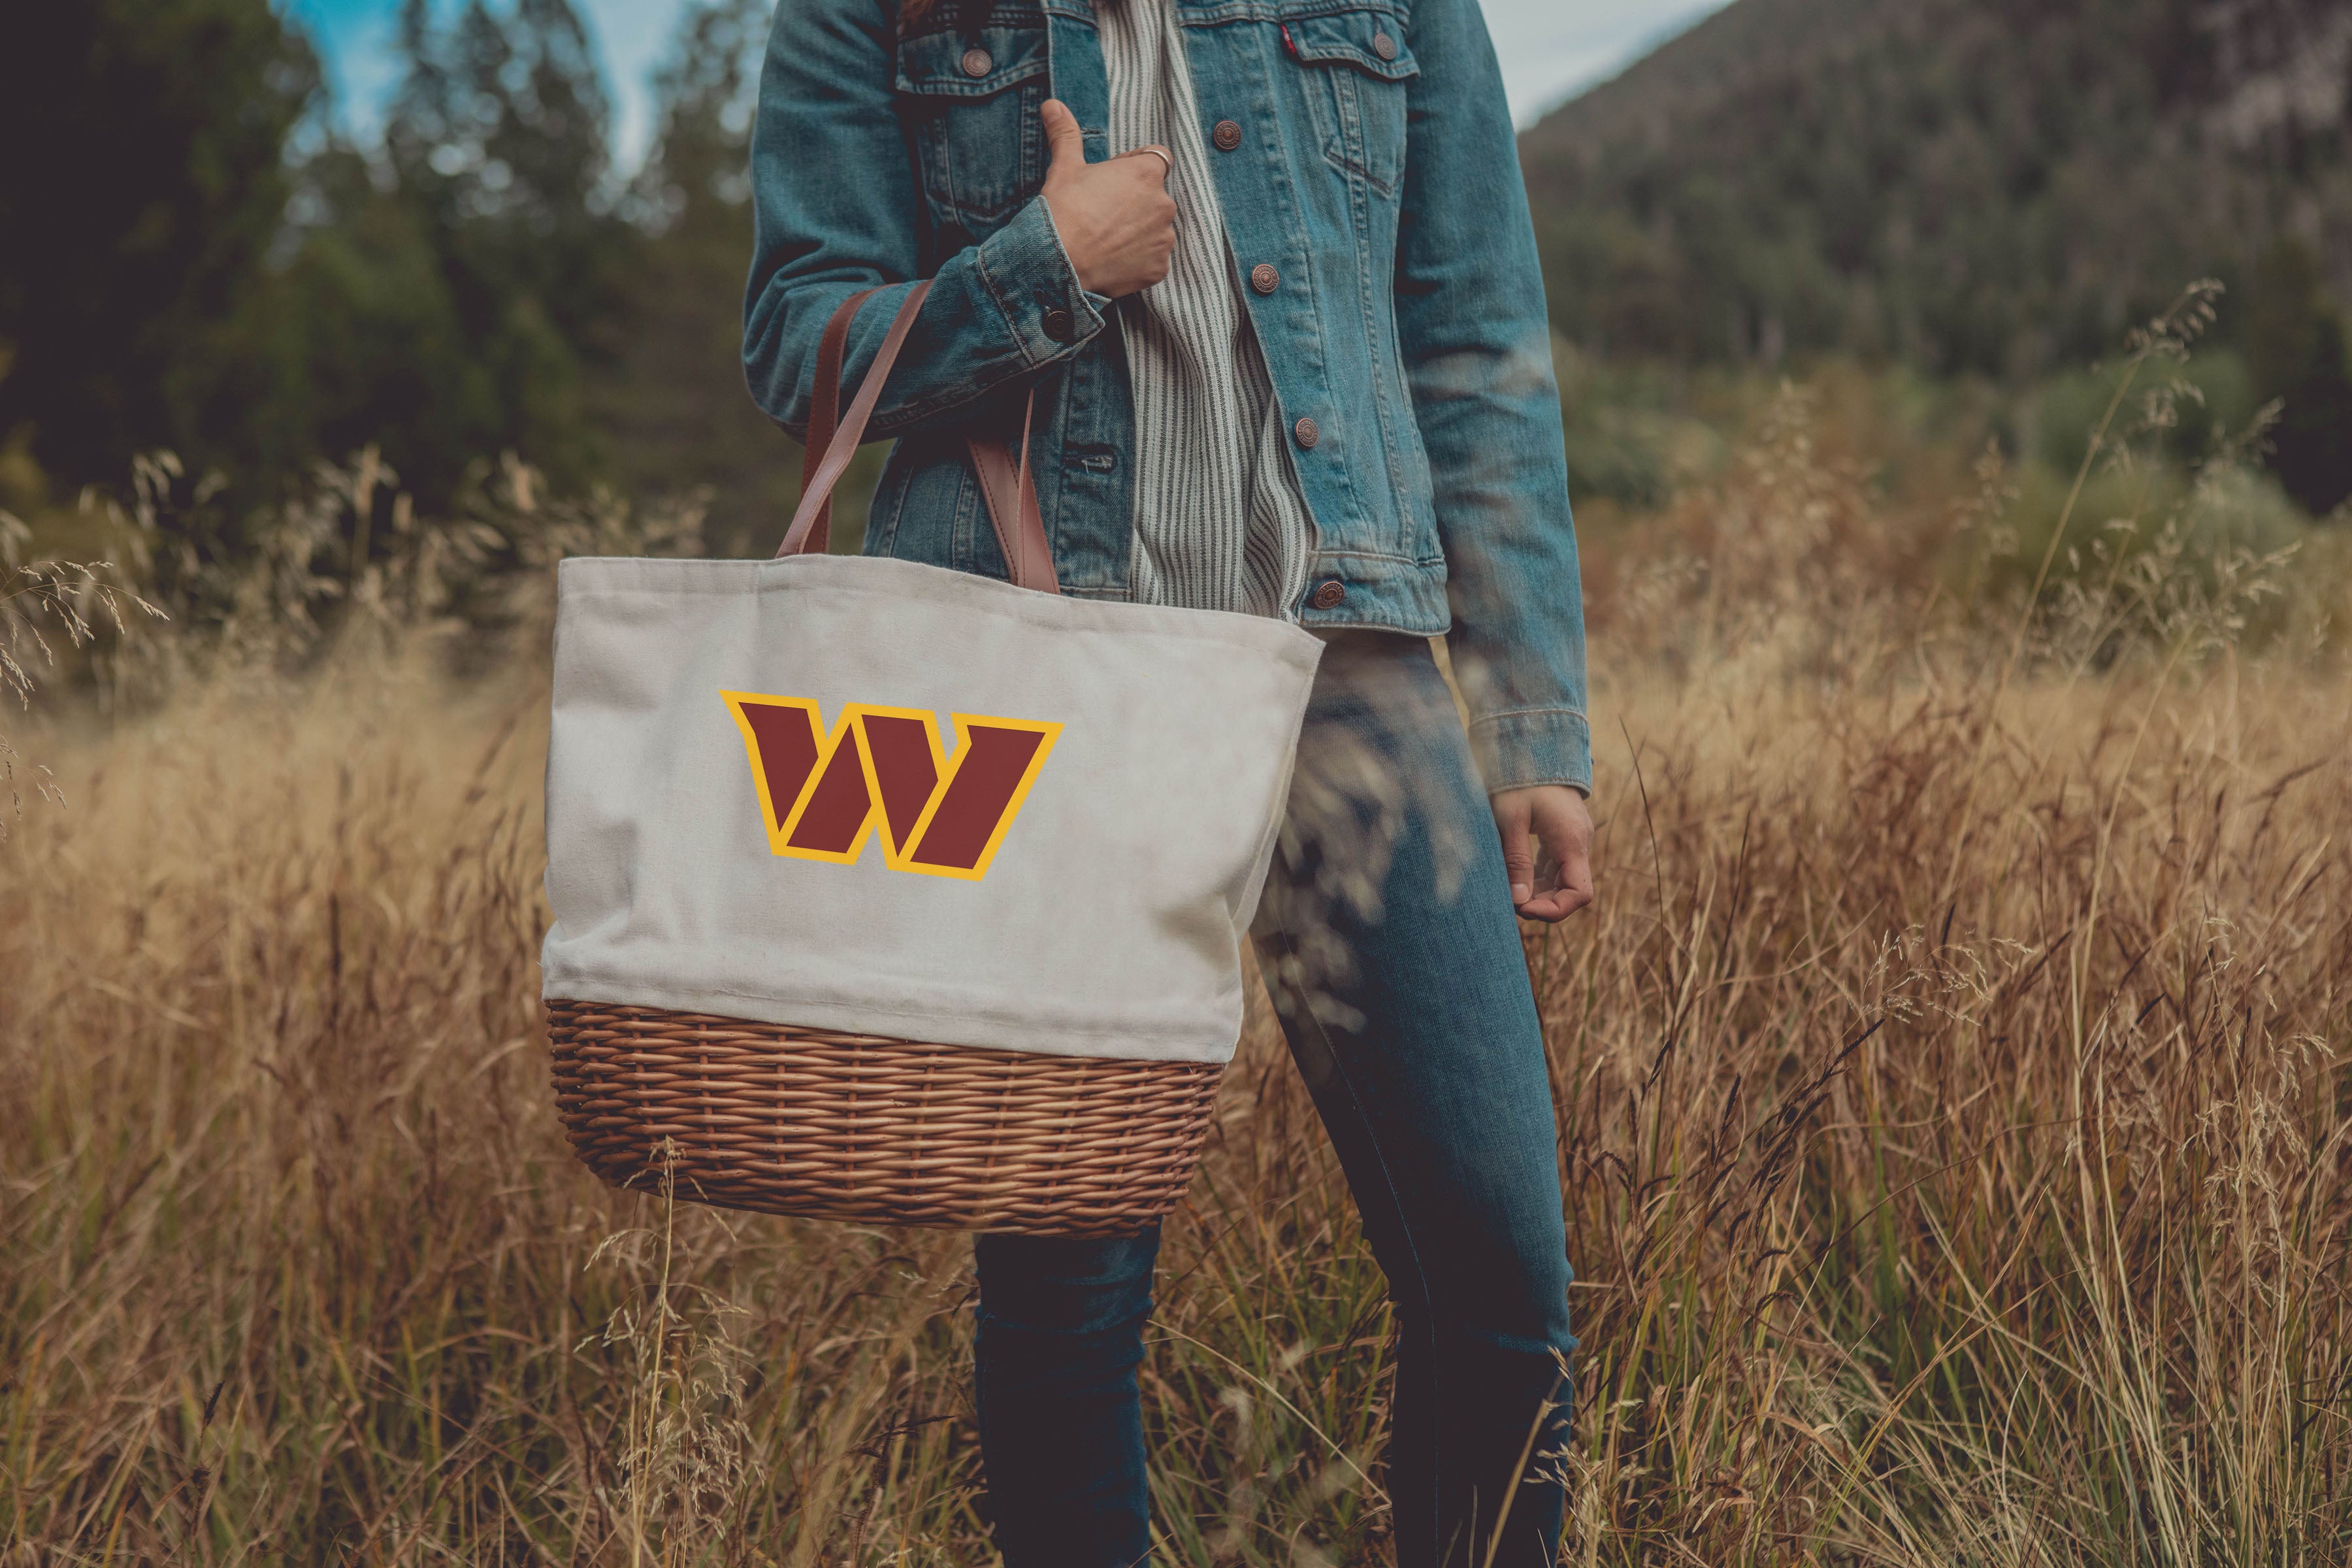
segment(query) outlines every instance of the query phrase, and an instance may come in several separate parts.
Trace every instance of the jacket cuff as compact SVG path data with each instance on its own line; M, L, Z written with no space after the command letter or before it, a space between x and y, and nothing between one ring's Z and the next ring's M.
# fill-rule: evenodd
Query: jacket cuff
M1045 200L1040 195L976 248L979 276L1002 315L1007 331L1030 366L1036 367L1065 357L1101 331L1106 320L1096 296L1082 288L1062 244Z
M1543 784L1566 784L1590 796L1593 781L1589 724L1585 715L1569 708L1513 710L1475 719L1468 728L1474 754L1489 793Z

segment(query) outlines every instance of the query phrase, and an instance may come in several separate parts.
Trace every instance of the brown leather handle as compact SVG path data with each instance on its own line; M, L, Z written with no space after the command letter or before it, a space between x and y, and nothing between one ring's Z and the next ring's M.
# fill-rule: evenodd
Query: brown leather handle
M1057 573L1044 526L1029 458L1029 447L1034 423L1035 394L1033 386L1024 404L1021 447L1017 461L1005 443L971 438L967 444L1005 562L1010 580L1023 587L1058 595Z
M815 473L833 440L836 427L842 365L847 332L858 307L879 288L856 292L834 312L821 339L807 442L804 447L801 489L803 497L813 489ZM831 495L824 495L804 548L806 552L825 553L830 549Z
M874 289L856 293L837 307L822 338L799 506L777 556L825 551L829 543L832 491L855 454L883 386L930 286L927 280L911 287L846 414L835 420L848 326ZM1005 443L971 438L967 444L1011 579L1019 585L1047 593L1059 593L1057 575L1045 530L1028 458L1034 402L1034 387L1024 407L1021 449L1017 461Z
M837 429L830 433L814 470L806 475L798 508L776 557L811 552L818 515L828 516L832 490L853 458L887 376L929 289L928 280L913 285L900 307L869 371ZM828 338L837 324L845 341L848 322L867 294L846 300L828 324ZM812 448L818 433L812 419Z

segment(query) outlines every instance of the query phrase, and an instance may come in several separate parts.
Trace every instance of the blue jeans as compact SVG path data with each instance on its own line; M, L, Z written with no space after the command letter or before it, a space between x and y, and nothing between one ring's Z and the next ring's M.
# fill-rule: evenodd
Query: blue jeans
M1562 1517L1559 1485L1521 1476L1522 1454L1555 1454L1566 1440L1570 1287L1553 1108L1543 1044L1493 823L1450 695L1423 641L1369 633L1339 636L1327 652L1306 721L1288 820L1257 925L1258 951L1292 1053L1339 1153L1395 1303L1401 1333L1387 1475L1399 1568L1484 1564L1502 1499L1514 1491L1495 1568L1549 1565ZM997 1542L1009 1568L1134 1568L1150 1554L1138 1373L1159 1232L1109 1241L988 1235L978 1239L977 1396L983 1457Z

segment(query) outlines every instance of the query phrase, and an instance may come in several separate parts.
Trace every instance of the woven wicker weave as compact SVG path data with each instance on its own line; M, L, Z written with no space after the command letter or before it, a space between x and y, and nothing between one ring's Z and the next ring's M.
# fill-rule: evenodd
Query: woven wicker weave
M1130 1234L1175 1206L1188 1184L1208 1128L1221 1068L1208 1064L1097 1059L909 1042L640 1007L552 1000L546 1004L559 1110L578 1155L606 1182L637 1190L660 1190L667 1167L678 1196L726 1207L871 1223L1094 1237Z

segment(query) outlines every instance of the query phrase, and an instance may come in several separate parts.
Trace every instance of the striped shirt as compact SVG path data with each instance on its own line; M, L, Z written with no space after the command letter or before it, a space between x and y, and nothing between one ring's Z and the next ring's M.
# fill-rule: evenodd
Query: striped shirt
M1172 153L1168 186L1177 206L1171 272L1160 283L1117 302L1132 384L1136 433L1130 596L1139 602L1294 618L1304 592L1314 528L1293 468L1273 386L1249 315L1216 196L1173 0L1095 0L1108 78L1109 152L1115 156L1156 142Z

